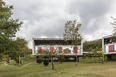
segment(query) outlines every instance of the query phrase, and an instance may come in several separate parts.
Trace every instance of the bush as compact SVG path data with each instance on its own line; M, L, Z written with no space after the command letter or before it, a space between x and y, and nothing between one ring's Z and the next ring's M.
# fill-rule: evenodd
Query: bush
M18 63L19 63L19 58L15 58L15 62ZM20 62L21 64L21 59Z
M3 55L3 60L4 60L8 63L9 63L9 59L10 61L9 56L10 55Z
M61 64L63 62L65 58L64 59L64 55L63 57L62 55L58 57L58 60Z
M42 64L42 59L37 59L37 61L36 62L40 64L41 62Z
M43 61L43 63L46 67L49 63L49 59L48 61L47 59Z

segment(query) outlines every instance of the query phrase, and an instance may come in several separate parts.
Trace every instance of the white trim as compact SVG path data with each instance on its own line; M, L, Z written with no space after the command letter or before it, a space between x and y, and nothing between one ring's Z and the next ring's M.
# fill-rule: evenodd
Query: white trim
M107 45L106 47L105 45L105 49L106 53L109 53L109 46Z
M116 43L114 46L114 52L116 52Z

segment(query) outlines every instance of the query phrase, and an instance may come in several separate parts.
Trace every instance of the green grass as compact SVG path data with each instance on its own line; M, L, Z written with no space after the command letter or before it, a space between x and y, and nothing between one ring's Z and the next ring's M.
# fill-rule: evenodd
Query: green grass
M116 62L114 61L110 61L112 62L105 61L105 63L104 64L100 63L96 63L92 62L92 64L89 59L84 60L80 58L80 63L79 61L76 67L75 64L77 63L73 62L63 62L62 64L58 62L54 62L55 70L52 70L51 68L51 64L50 62L48 66L44 66L43 64L37 64L34 60L34 58L27 58L29 59L22 58L21 60L23 63L23 65L19 67L20 66L14 66L14 63L16 62L13 61L6 66L2 67L1 66L2 63L3 63L5 62L0 62L0 77L115 77L116 75L115 70L116 72ZM32 63L26 66L23 66L29 63L31 62L32 62ZM90 60L92 61L95 59Z

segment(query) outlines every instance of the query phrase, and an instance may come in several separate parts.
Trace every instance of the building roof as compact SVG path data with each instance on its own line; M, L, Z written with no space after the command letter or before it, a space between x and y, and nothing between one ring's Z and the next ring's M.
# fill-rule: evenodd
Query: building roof
M31 38L34 40L64 40L64 38Z
M102 37L105 38L115 37L116 35L109 35L107 36Z

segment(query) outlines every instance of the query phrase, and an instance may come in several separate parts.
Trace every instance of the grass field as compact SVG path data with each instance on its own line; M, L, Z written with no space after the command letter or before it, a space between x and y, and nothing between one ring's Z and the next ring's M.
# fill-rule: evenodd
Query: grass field
M104 64L100 63L90 63L90 61L89 60L85 60L85 63L84 60L80 59L80 62L78 62L78 66L75 66L75 62L63 62L62 64L58 62L54 62L55 68L55 70L51 70L51 64L50 62L48 66L44 66L43 64L37 64L34 60L34 58L27 58L29 59L22 58L22 60L21 60L23 64L23 65L19 67L20 66L16 65L14 67L15 62L13 61L6 66L4 66L4 62L0 62L0 77L116 77L116 62L107 62L107 60Z

